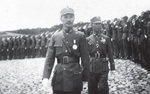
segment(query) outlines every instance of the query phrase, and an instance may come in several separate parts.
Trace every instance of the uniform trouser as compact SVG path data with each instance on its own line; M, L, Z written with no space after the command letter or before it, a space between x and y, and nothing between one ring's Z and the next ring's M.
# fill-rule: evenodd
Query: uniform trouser
M24 48L21 48L20 51L20 59L24 59L25 57L25 52Z
M11 60L13 56L13 50L11 49L10 48L8 54L9 52L9 60Z
M107 79L108 81L108 71L103 72L98 74L92 73L91 72L89 76L88 87L88 94L109 94L109 89Z
M40 54L40 48L36 48L36 57L40 57L41 52Z
M139 51L138 46L138 42L134 41L133 44L133 57L134 59L138 59L138 53Z
M14 48L13 53L13 59L17 59L17 50L18 49Z
M46 56L46 48L44 47L42 47L41 52L41 56L44 57Z
M123 56L126 57L127 57L128 53L126 52L128 52L127 45L127 40L125 39L123 39Z
M26 48L25 51L25 57L28 57L29 59L30 55L30 48Z
M2 51L0 49L0 60L2 60Z
M123 57L124 57L123 54L123 45L122 40L120 40L118 41L119 47L119 53L120 55L118 56Z
M141 44L142 54L142 63L148 64L149 60L148 61L149 58L148 54L148 50L147 46L148 48L148 43L146 39L145 38Z
M150 57L150 37L148 38L148 43L147 44L148 44L148 57ZM148 62L150 68L150 62ZM149 60L150 61L150 58L148 58Z
M7 49L4 49L2 53L3 59L4 60L8 59L7 58Z
M133 40L130 41L131 47L130 51L131 49L131 59L135 58L134 57L134 44Z
M53 90L53 94L81 94L81 91L78 91L74 92L76 91L72 92L66 92Z
M113 49L115 50L113 50L115 57L118 57L119 55L119 48L118 43L115 39L113 42Z
M35 51L36 53L35 48L30 48L31 50L31 57L34 58L35 56Z
M131 41L129 41L127 42L128 50L128 57L129 59L132 55L132 50Z

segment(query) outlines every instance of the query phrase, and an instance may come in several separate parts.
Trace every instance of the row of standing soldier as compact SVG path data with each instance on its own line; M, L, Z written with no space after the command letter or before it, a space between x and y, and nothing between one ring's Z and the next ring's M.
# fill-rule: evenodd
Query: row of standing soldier
M120 19L116 18L114 20L110 21L111 20L105 21L103 21L103 33L111 38L111 43L112 45L114 58L129 59L130 59L141 64L145 67L150 68L149 58L150 54L150 11L145 11L147 12L142 12L142 14L140 16L134 15L129 18L126 16L125 16ZM89 32L91 28L88 28L84 29L84 26L81 28L78 29L83 32L88 36L92 33L90 32Z
M8 60L15 59L19 59L30 58L41 57L45 57L46 55L47 46L49 41L50 34L46 35L45 34L44 32L43 34L39 35L31 35L33 36L27 35L13 37L3 38L2 39L0 43L0 60L5 60L10 59Z
M114 58L129 59L136 61L142 62L142 64L146 66L149 65L150 67L150 63L148 63L150 54L150 21L150 11L145 11L147 12L142 12L142 14L140 16L134 15L129 18L126 16L120 19L115 18L114 20L110 21L111 20L103 21L103 33L110 37L111 39L112 46L113 50ZM50 32L47 36L47 33L44 33L40 35L34 35L30 36L30 35L5 38L2 39L0 43L0 60L13 59L22 59L26 57L30 58L39 57L45 57L46 52L48 43L51 35ZM82 25L77 25L75 28L80 31L84 32L87 37L91 34L92 34L90 25L88 24L83 25L81 24ZM59 29L56 31L54 32L59 32Z

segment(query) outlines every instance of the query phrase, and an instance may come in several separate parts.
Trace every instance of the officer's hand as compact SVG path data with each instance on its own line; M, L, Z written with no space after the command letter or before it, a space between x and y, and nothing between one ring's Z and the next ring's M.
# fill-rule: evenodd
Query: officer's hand
M89 83L85 81L83 81L83 82L83 86L87 84Z
M111 70L110 73L112 75L116 74L116 71L115 70Z
M111 42L112 41L115 39L111 38Z
M144 36L147 40L147 35L145 35Z
M130 41L130 38L128 36L127 40Z
M44 78L42 82L42 90L46 91L48 87L48 79L46 78Z
M88 82L83 82L83 90L82 90L84 93L88 91Z

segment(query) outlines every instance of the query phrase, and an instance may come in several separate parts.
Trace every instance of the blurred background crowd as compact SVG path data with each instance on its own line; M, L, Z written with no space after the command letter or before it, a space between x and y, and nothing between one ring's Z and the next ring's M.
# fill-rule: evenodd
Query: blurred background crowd
M103 33L110 37L112 45L113 53L115 59L129 59L137 63L139 63L145 68L149 70L150 70L150 10L146 10L148 11L144 11L139 15L135 14L130 17L126 16L118 18L115 18L111 20L103 20L102 23L103 29ZM51 35L60 31L62 27L62 24L58 25L56 25L52 27L53 29L43 31L36 34L21 34L15 35L11 34L8 36L0 36L0 60L8 60L17 59L32 58L45 57ZM74 25L74 28L77 30L85 33L86 37L92 34L92 30L91 26L89 22L79 22Z

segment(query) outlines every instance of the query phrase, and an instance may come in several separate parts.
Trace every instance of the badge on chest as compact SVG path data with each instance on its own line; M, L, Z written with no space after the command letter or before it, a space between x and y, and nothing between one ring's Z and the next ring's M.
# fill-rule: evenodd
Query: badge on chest
M74 38L73 43L73 47L72 45L73 50L77 50L78 47L76 43L76 40Z
M101 43L104 44L106 43L106 38L105 40L102 36L101 41Z

